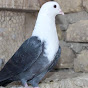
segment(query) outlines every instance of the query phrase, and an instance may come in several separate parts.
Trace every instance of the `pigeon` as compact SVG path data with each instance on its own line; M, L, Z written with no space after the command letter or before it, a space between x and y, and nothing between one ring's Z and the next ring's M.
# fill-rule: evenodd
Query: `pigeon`
M28 88L28 83L30 83L33 87L34 88L39 88L38 84L46 74L47 72L51 71L54 66L55 66L59 59L61 54L61 48L59 44L59 40L58 37L55 23L55 19L56 15L60 14L64 15L64 14L61 9L58 3L54 1L49 1L42 5L42 6L38 14L38 15L34 29L32 33L31 37L24 41L24 42L14 54L8 61L5 65L0 72L0 86L6 86L10 83L14 81L21 81L22 85L26 88Z

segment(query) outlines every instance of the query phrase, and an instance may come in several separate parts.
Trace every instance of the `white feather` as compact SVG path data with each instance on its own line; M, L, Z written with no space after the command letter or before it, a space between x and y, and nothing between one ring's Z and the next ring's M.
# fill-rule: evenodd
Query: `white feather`
M60 9L58 3L57 3L53 1L52 1L50 2L49 2L43 5L42 8L41 8L39 13L38 16L34 30L32 34L32 36L38 36L38 37L43 43L45 40L45 56L47 56L49 61L51 62L54 58L56 54L56 53L58 50L59 46L59 42L58 38L57 33L55 22L55 17L59 11L60 10L56 10L56 12L52 10L55 10L55 8L53 8L53 4L54 6L56 4L58 8L56 9Z

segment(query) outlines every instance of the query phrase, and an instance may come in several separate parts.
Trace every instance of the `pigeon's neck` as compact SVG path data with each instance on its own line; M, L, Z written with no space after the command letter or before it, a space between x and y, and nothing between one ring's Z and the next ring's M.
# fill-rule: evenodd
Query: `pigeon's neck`
M42 41L40 42L45 42L45 56L48 58L49 62L53 61L55 55L57 51L59 46L59 42L56 29L55 21L55 17L51 17L46 15L39 15L37 19L36 23L32 36L36 36Z
M37 19L36 23L32 36L37 36L42 40L46 35L46 37L53 36L55 34L57 34L55 22L55 17L46 15L44 14L39 14Z

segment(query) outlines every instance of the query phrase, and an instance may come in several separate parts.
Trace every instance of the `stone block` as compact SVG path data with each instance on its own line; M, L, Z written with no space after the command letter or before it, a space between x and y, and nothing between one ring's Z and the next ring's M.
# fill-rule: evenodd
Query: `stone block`
M56 23L59 24L61 30L63 31L67 30L68 26L69 23L68 23L66 15L62 16L64 15L57 15L56 18Z
M48 1L51 1L49 0L0 0L0 8L8 9L12 10L11 9L15 10L13 9L19 10L19 9L23 10L32 11L39 10L42 4L43 4Z
M88 0L83 0L83 5L84 9L88 12Z
M79 53L83 50L86 50L84 49L88 50L88 44L86 43L67 43L67 46L71 48L74 52L78 54Z
M26 39L30 37L32 33L36 22L38 12L37 14L37 12L35 13L30 13L32 14L29 13L25 14L25 37Z
M53 75L49 80L51 81L47 82L44 82L39 84L39 87L42 88L88 88L88 73L81 74L83 73L80 74L74 73L68 71L68 72L65 71L61 73L61 76L59 72L58 74L58 72ZM13 85L9 85L6 87L5 88L25 88L21 85L15 85L11 86ZM60 80L58 79L62 77L62 78L64 79ZM34 88L32 87L29 85L30 88ZM0 88L4 88L4 87L0 87Z
M67 14L65 16L66 20L67 18L68 23L72 24L81 20L88 20L88 13L86 11L82 11L80 12Z
M40 9L40 5L38 0L25 0L23 5L23 9L30 10L39 10Z
M0 0L0 8L3 7L3 0Z
M24 41L31 36L32 32L34 28L37 15L37 13L30 13L18 12L4 11L0 11L0 58L5 59L5 62L8 61L17 50Z
M24 1L27 1L25 0L12 0L12 7L16 9L17 8L18 9L22 9L23 7Z
M67 47L61 47L61 56L58 62L58 63L55 68L57 69L60 68L73 68L73 64L75 56L74 52L69 48Z
M83 44L77 43L68 43L68 46L76 53L81 53L79 52L83 50Z
M0 52L0 58L5 59L5 61L6 61L11 58L11 56L15 53L13 52L17 52L16 51L22 43L24 40L24 30L25 26L24 25L25 19L25 15L26 14L22 13L17 12L19 13L7 11L1 11L2 15L0 15L1 16L2 16L0 20L1 21L2 20L2 21L0 24L1 24L0 29L0 49L1 47ZM23 19L20 19L21 16ZM4 19L3 21L2 19L3 19ZM14 22L15 21L17 22Z
M24 0L23 7L23 9L28 9L29 5L29 0Z
M74 59L74 70L77 72L88 72L88 50L84 50L80 52L81 53L76 56L78 57Z
M6 0L5 5L6 3L6 7L4 8L12 8L13 4L13 0Z
M80 21L69 25L69 26L66 32L66 41L71 42L88 42L88 20L82 20Z
M67 14L63 15L65 16L59 15L56 17L56 23L60 25L61 30L66 31L68 28L69 24L72 24L81 20L88 20L88 13L86 11L82 11L80 12L73 13Z
M3 2L3 8L6 8L6 0L1 1Z
M69 70L63 69L65 70L60 70L57 72L49 72L45 75L44 79L45 78L42 82L49 83L49 82L53 82L60 81L67 78L73 78L78 76L79 74L80 73L75 73L74 71L70 69Z
M39 0L39 3L41 7L45 2L47 2L52 0Z

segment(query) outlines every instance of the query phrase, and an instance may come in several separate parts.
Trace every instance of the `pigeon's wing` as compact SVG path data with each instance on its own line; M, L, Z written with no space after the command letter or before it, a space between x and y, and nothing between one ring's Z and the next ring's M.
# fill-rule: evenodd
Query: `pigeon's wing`
M3 81L5 77L5 80L7 77L7 79L16 75L24 71L34 63L38 58L42 52L43 50L43 45L40 40L39 41L37 37L32 37L28 39L27 39L16 52L6 64L2 70L0 72L0 82L2 79Z
M50 66L47 68L45 68L45 70L41 72L39 73L41 74L37 74L33 79L28 81L28 83L29 83L34 86L38 86L38 84L40 81L45 75L45 74L51 70L53 70L51 69L55 66L59 59L61 54L61 47L59 45L59 48L56 54L55 58L52 62Z

